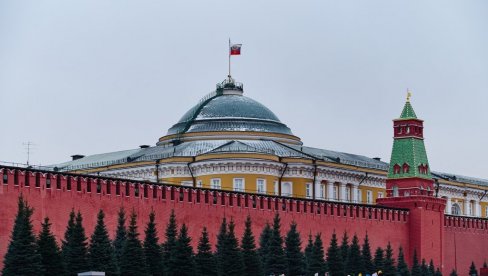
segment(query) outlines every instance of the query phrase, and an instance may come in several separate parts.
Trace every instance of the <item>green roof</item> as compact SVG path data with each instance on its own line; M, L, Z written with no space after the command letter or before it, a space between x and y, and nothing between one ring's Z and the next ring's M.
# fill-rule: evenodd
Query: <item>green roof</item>
M401 114L400 119L417 119L417 118L412 106L408 100L405 104L405 105Z
M432 178L423 139L414 138L398 138L394 140L394 141L389 170L388 178L396 178L417 177L429 179L433 179ZM428 170L426 174L420 173L419 168L420 165L427 165ZM394 168L397 163L401 168L400 173L394 173ZM408 164L409 168L408 172L403 172L403 166L405 163Z

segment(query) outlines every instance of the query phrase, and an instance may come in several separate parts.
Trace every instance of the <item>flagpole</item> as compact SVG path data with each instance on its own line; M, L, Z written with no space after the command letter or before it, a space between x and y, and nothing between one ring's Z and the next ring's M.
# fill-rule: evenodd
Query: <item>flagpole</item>
M228 69L228 76L230 79L231 75L231 51L230 53L231 43L230 39L229 37L229 42L228 53L229 57L228 64L229 68Z

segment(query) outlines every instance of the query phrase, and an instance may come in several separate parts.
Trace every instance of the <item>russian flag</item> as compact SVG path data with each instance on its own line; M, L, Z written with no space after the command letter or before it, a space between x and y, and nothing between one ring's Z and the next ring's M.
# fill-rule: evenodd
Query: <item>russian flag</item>
M241 53L241 48L242 44L232 44L230 47L230 55L240 55Z

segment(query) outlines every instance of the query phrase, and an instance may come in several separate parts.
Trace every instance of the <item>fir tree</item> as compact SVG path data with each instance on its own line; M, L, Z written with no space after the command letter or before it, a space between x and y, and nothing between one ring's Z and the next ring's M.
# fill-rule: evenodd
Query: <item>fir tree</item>
M210 245L208 233L206 227L204 227L198 244L198 251L195 257L196 269L196 274L202 276L212 276L217 274L217 268L214 257L211 250L211 245Z
M373 260L374 265L374 269L371 271L366 271L366 273L371 273L374 271L383 271L384 267L384 250L380 247L378 247L375 252L374 261Z
M7 252L4 258L4 267L1 275L9 276L12 275L36 275L43 274L42 258L38 250L31 220L31 217L33 213L33 208L30 207L21 195L18 201L18 209L13 228L10 242L8 246Z
M421 272L423 276L431 276L433 275L429 274L429 269L425 259L422 259L421 266Z
M191 246L191 239L188 235L188 229L184 223L180 229L175 250L175 254L171 256L174 260L171 262L175 264L172 274L167 275L174 276L186 276L195 274L195 266L193 256L193 250Z
M450 276L458 276L457 272L455 272L457 271L453 269L451 273L450 272Z
M81 214L78 210L76 218L72 209L70 216L67 229L65 233L65 240L63 241L63 245L62 252L64 263L66 266L66 272L70 274L74 274L87 271L89 270L88 256L87 251L87 238L82 223L83 219Z
M429 270L429 274L427 275L431 276L435 276L435 267L432 259L431 258L428 269Z
M117 270L115 257L113 249L104 220L104 212L100 210L97 217L97 223L95 227L94 233L92 234L89 249L89 258L90 270L95 271L104 271L108 275L113 275L117 274Z
M218 274L221 275L225 275L224 270L225 272L224 261L225 255L227 252L227 240L226 242L227 236L227 227L228 229L226 218L224 217L221 224L217 237L216 252L215 256L217 261L218 269Z
M315 273L319 273L317 274L322 275L325 273L325 264L323 242L321 238L321 234L317 234L314 241L311 254L311 259L309 269L309 273L313 275L315 275Z
M439 268L437 268L434 274L434 276L442 276L442 273L441 273Z
M474 263L475 262L472 262L469 268L469 276L478 276L478 272Z
M260 236L260 241L259 239L260 246L258 250L259 255L261 260L262 268L264 271L268 270L267 265L266 267L267 262L266 260L269 250L269 243L271 236L271 228L269 224L270 223L266 223Z
M286 260L283 249L283 239L281 235L281 229L280 218L277 212L274 218L273 226L269 243L268 254L266 258L266 268L269 269L265 271L266 275L273 274L278 275L286 273Z
M401 246L399 249L397 261L397 271L399 276L410 276L410 272L407 264L405 260L403 250Z
M130 276L149 275L147 269L144 253L137 228L137 216L133 210L130 217L129 228L128 227L127 237L123 247L121 258L120 274L123 276Z
M42 261L42 265L45 275L64 275L64 266L60 249L52 232L51 231L51 224L48 217L46 217L41 225L42 229L37 241L38 249L41 256Z
M242 255L239 248L239 243L237 238L235 234L235 224L232 218L229 224L228 229L226 240L226 256L224 259L224 264L227 264L226 270L226 275L242 275L244 271L244 264L242 259Z
M121 259L124 244L126 240L127 236L127 231L125 223L126 223L126 217L124 208L121 207L118 212L118 221L116 230L115 239L113 242L114 251L116 260L117 270L120 271Z
M173 262L174 258L171 257L175 255L178 233L177 232L177 227L176 216L174 210L172 210L170 216L169 221L166 228L165 235L166 239L162 246L163 254L163 262L165 274L171 275L176 267Z
M422 269L419 263L419 261L417 255L416 250L414 250L413 261L411 272L411 276L422 276Z
M349 253L349 239L348 235L346 231L344 231L341 244L340 250L343 262L344 266L343 264L344 274L348 275L346 273L346 271L349 269L347 268Z
M352 242L349 248L349 256L346 265L346 275L356 275L360 273L364 273L364 267L362 266L363 262L362 262L360 249L359 240L356 234L353 237Z
M361 254L362 262L362 267L364 270L360 271L365 274L367 273L371 273L372 274L375 269L375 265L373 264L371 251L371 247L370 247L368 234L366 232L366 234L362 248Z
M343 276L344 274L344 268L342 256L342 253L338 245L337 237L334 230L334 232L327 252L327 264L329 268L329 271L331 276Z
M252 226L251 228L252 222L250 216L248 215L245 222L245 228L243 236L241 242L242 255L244 266L244 275L262 275L261 267L262 267L256 248L255 240L254 236L252 232ZM298 252L300 253L299 243L298 245ZM299 241L299 235L298 237L298 243Z
M312 235L310 233L308 237L308 242L306 247L305 249L305 253L306 271L306 275L313 275L311 266L312 262L313 243Z
M382 273L383 271L383 276L395 276L396 274L395 261L393 257L393 250L390 243L388 243L385 254L385 258L383 264L383 268Z
M161 248L159 244L159 240L155 220L155 214L152 210L149 215L149 220L147 224L145 229L144 250L146 261L148 268L149 274L156 276L161 276L163 272L162 260L162 253Z

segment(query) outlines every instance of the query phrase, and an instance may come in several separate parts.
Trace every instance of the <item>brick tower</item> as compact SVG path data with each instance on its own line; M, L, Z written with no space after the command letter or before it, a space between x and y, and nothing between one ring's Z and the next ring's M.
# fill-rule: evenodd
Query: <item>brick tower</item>
M433 197L434 183L431 175L423 138L423 121L417 118L410 101L410 93L408 93L407 99L400 118L393 120L394 134L394 140L388 176L386 183L386 198L378 199L377 203L384 206L406 208L410 209L409 233L409 248L405 248L410 264L412 263L414 251L416 251L419 260L424 259L428 262L432 259L436 265L442 269L443 263L442 249L443 241L443 228L445 200Z

